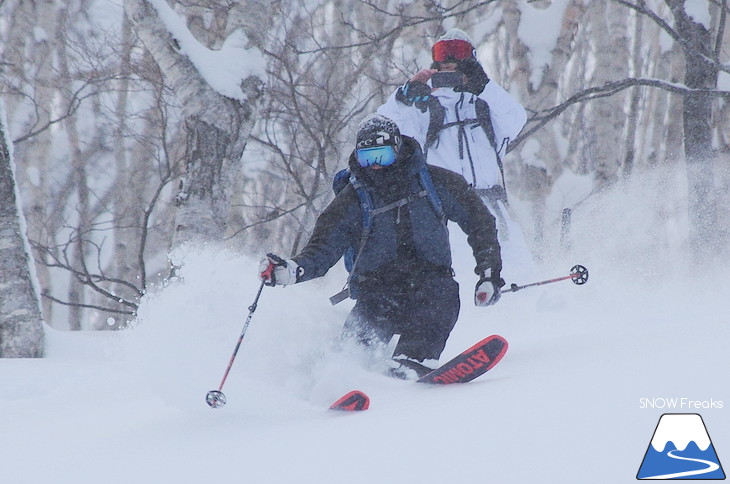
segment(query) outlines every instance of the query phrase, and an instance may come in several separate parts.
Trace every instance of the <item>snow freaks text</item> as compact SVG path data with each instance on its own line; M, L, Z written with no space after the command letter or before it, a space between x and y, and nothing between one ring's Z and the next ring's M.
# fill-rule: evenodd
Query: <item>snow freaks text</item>
M716 400L712 398L708 400L697 400L684 397L661 397L655 398L643 397L639 399L639 405L640 409L661 409L684 410L715 409L722 409L725 403L721 400Z

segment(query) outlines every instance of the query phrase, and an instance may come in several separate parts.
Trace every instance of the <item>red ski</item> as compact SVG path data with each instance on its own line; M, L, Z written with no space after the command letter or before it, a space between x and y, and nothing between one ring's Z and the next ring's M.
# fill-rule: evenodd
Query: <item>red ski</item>
M430 384L445 384L464 383L474 380L491 369L502 359L508 348L508 343L504 338L498 335L492 335L479 342L436 369L420 378L415 382ZM358 390L353 390L344 395L329 407L333 410L348 411L360 411L369 409L370 400L366 394Z
M332 404L329 408L333 410L346 411L360 411L368 409L370 401L368 396L364 393L358 390L354 390L349 392Z
M507 351L508 343L502 336L493 335L486 338L424 376L416 381L420 383L435 384L442 384L465 383L473 380L493 368L501 359Z

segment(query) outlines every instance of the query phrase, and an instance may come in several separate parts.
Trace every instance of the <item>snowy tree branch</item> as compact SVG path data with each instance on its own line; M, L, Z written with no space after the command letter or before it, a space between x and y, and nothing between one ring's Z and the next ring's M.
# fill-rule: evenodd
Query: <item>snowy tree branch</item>
M691 89L681 84L673 83L657 79L633 78L628 78L617 81L607 83L602 86L595 86L579 91L558 105L541 111L530 118L526 124L530 127L522 132L509 145L508 152L515 148L526 139L573 105L590 101L595 99L608 97L626 89L637 86L653 87L668 91L678 95L705 94L725 99L730 99L730 91L721 91L713 89Z
M134 27L136 33L160 69L183 110L186 139L186 172L176 199L177 206L173 247L197 239L217 239L223 236L228 219L229 198L232 187L231 181L237 171L263 95L263 62L257 49L234 48L225 52L210 50L196 39L176 12L164 0L124 0L125 10ZM234 64L240 68L229 70L229 66ZM241 42L241 35L236 35L237 43ZM241 59L248 59L242 66Z

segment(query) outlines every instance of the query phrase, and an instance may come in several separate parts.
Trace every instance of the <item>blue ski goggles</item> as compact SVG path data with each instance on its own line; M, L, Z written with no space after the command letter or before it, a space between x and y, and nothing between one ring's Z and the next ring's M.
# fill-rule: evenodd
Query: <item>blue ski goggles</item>
M375 165L384 166L390 166L396 161L396 153L394 147L389 145L385 146L380 146L368 148L361 148L356 150L355 154L358 162L361 167L367 167Z

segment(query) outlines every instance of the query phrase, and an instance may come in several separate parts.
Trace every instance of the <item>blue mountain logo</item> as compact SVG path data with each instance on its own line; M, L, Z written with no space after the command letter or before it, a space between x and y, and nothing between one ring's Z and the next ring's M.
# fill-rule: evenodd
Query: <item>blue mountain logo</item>
M722 480L726 477L704 423L700 414L664 414L660 418L637 475L637 479L644 480L667 480L672 479L681 480L685 479L700 480Z

